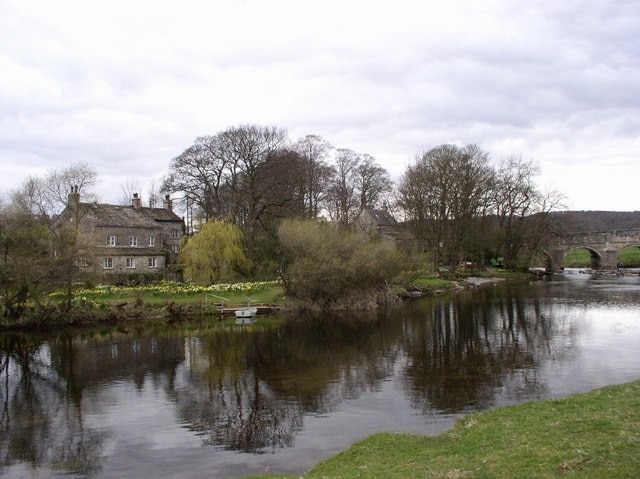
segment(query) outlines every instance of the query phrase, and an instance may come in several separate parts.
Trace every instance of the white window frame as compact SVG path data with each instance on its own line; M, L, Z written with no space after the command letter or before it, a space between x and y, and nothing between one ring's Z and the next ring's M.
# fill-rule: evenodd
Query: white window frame
M170 233L170 238L173 239L179 239L179 230L175 229L172 229Z
M107 245L110 246L116 246L116 236L114 235L109 235L107 239Z
M129 246L132 247L137 247L138 245L138 237L136 236L130 236L129 239Z
M86 257L82 256L80 256L74 261L74 265L80 267L88 267L88 261Z
M129 269L135 269L136 267L136 265L135 258L127 257L126 260L126 268Z
M177 254L178 252L179 254L179 245L175 244L172 244L171 247L172 252Z
M103 265L103 269L113 269L113 258L109 257L105 258L104 257Z
M148 239L148 246L150 247L154 247L155 245L155 237L153 236L149 236Z
M153 257L149 257L148 260L148 267L154 269L158 267L157 262L157 258Z

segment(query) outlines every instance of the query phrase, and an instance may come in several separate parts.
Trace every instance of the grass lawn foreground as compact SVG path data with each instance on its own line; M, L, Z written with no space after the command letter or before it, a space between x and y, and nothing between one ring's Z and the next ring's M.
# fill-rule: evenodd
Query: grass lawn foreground
M355 444L347 450L319 464L304 475L304 479L321 478L547 478L571 477L588 478L640 478L640 381L631 383L599 389L589 393L570 396L559 400L535 401L468 415L458 421L451 430L436 437L419 436L407 434L376 434ZM294 476L268 475L259 477L290 478Z

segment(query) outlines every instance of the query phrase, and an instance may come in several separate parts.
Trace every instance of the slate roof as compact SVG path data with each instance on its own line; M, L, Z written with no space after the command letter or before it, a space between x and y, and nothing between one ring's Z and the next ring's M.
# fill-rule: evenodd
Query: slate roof
M141 208L142 213L152 220L160 222L182 222L182 219L175 213L165 208Z
M366 210L376 223L376 224L381 226L386 225L397 225L397 221L395 219L388 211L376 209L370 209Z
M97 226L144 228L150 228L157 229L161 227L150 217L144 212L145 208L136 209L131 206L125 206L94 203L80 203L80 206L83 210L83 220L90 220Z

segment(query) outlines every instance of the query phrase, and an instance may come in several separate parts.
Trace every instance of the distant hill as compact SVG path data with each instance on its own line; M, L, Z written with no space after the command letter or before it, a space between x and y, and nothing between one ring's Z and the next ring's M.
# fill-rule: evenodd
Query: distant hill
M606 231L630 229L640 229L640 211L625 212L609 211L562 211L560 212L553 212L552 216L561 230L567 233L576 232L583 232Z

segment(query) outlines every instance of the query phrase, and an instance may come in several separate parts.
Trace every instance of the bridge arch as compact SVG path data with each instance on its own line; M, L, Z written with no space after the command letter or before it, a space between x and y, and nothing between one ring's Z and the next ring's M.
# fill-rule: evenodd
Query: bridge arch
M622 247L617 253L617 259L618 267L623 268L636 268L640 267L640 243L638 244L630 244Z
M567 259L573 253L571 252L586 251L589 256L588 260L590 264L577 264L573 267L589 267L594 270L600 269L603 263L602 254L596 249L592 247L586 246L576 246L570 248L564 253L562 267L571 267L571 264L567 264Z
M619 264L618 256L620 251L628 247L640 245L640 228L621 230L573 233L556 236L547 246L548 250L552 257L552 267L556 269L563 265L565 254L570 250L577 248L584 248L588 250L591 257L592 268L613 270L617 268Z

